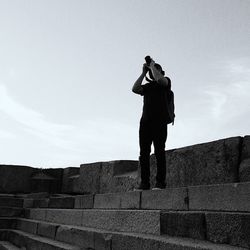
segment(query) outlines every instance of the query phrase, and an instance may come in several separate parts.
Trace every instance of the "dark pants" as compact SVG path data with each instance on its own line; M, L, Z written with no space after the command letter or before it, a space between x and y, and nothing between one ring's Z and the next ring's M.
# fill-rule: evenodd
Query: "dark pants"
M166 174L166 166L165 149L165 145L167 137L167 124L158 122L149 122L141 121L140 124L139 134L140 150L140 154L141 176L141 183L148 185L150 182L150 158L151 146L153 142L154 148L154 152L156 157L157 163L157 171L156 182L158 183L165 184Z

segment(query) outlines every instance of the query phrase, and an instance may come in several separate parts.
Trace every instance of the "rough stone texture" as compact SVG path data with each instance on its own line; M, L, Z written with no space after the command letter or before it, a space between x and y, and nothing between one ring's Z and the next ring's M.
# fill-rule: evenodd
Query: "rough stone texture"
M46 218L46 210L40 209L25 209L25 218L37 220L45 220Z
M16 229L24 231L32 234L36 234L37 230L37 223L35 222L23 219L17 219L16 224Z
M14 217L21 216L23 213L23 209L21 208L4 207L0 207L0 217Z
M167 210L171 209L178 210L186 210L188 209L187 198L187 188L166 188L168 189L160 190L153 190L143 191L141 197L141 208L144 209L163 209Z
M73 197L63 197L59 198L59 197L57 198L50 198L49 201L49 207L52 208L74 208L74 205L75 201Z
M250 212L250 182L245 183L224 184L204 186L188 187L189 193L189 206L190 210L206 210L229 211L243 211Z
M100 162L96 162L98 163L82 164L80 167L79 186L79 193L92 194L101 192L100 191L100 179L102 167L102 163Z
M137 180L133 173L137 171L138 165L138 161L119 160L121 161L116 161L104 162L102 163L102 167L100 181L100 193L121 192L132 190L132 188L136 186L137 182Z
M14 218L1 218L0 216L0 229L9 229L14 228L16 222Z
M194 212L163 212L161 215L161 232L162 234L166 234L171 236L175 236L188 237L198 239L205 239L206 237L206 230L205 217L204 213Z
M35 171L36 173L36 169L27 166L9 165L0 165L0 193L26 193L31 192L30 179L31 176Z
M156 211L134 210L107 210L93 209L91 210L83 210L82 215L82 226L102 229L114 231L132 232L136 232L156 234L160 234L160 211L154 210Z
M42 211L46 211L46 221L54 223L58 223L71 225L75 225L79 226L81 225L82 211L83 210L69 209L45 209Z
M46 223L40 222L39 224L38 222L37 233L38 235L53 239L55 239L56 233L58 226L54 224L50 223Z
M38 192L36 193L21 194L17 194L16 197L21 198L25 198L36 199L40 199L49 197L49 193L47 192Z
M94 232L94 249L103 250L114 250L116 249L112 247L112 234L108 233L106 233Z
M180 187L196 185L201 185L223 183L230 183L238 181L238 168L240 153L239 153L241 145L241 137L233 137L230 138L214 141L207 143L199 144L182 148L166 151L166 164L167 168L166 179L167 187ZM155 156L152 154L151 161L151 185L155 185L156 167L156 163Z
M83 249L89 249L89 248L93 249L97 249L99 250L99 248L94 248L94 232L92 231L81 230L81 229L69 227L70 226L60 226L57 231L55 239L59 241L65 242L79 246Z
M24 199L23 202L23 208L29 208L33 207L33 204L34 200L32 199Z
M36 235L32 235L28 233L15 230L13 230L8 232L7 240L8 240L14 244L22 249L33 250L33 249L42 250L80 250L80 248L76 246L68 245L70 244L63 243L50 239L46 238Z
M3 206L8 207L23 207L23 199L8 197L1 197L0 200L0 206L3 207Z
M207 235L207 239L213 242L220 243L230 244L231 245L244 247L250 249L250 214L248 213L206 213Z
M33 207L36 208L47 208L49 203L49 199L48 198L46 199L35 199L33 202Z
M75 196L75 201L74 208L86 208L84 209L89 208L93 208L94 204L94 195L77 195L79 196Z
M250 181L250 136L245 136L243 139L242 147L241 158L241 162L239 168L239 176L240 182L243 182Z
M140 207L140 192L127 192L123 193L117 193L101 194L97 194L95 195L94 204L94 208L106 208L110 209L114 208L125 209L139 209Z
M62 188L62 192L65 193L74 193L75 189L75 187L74 187L76 183L75 182L76 179L75 178L71 178L78 175L79 178L80 167L68 167L63 170L63 175Z

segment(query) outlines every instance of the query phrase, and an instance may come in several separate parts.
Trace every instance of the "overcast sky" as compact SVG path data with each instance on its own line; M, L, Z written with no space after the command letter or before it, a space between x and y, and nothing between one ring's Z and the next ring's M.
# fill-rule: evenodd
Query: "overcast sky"
M172 88L175 94L176 121L174 126L169 126L167 145L167 149L181 147L228 137L250 134L250 0L242 0L98 0L0 0L0 164L22 164L41 167L57 167L78 166L82 163L122 159L138 159L139 150L138 139L138 130L142 107L142 97L132 93L131 87L141 73L145 55L151 55L155 61L161 64L172 81Z

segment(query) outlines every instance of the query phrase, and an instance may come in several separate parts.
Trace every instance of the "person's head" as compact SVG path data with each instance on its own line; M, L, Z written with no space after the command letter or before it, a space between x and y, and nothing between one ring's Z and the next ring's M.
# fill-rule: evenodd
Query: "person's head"
M164 77L165 74L165 70L164 72L160 64L155 63L154 65L157 70L162 74L163 74ZM150 69L148 72L151 79L154 80L153 74L152 73Z

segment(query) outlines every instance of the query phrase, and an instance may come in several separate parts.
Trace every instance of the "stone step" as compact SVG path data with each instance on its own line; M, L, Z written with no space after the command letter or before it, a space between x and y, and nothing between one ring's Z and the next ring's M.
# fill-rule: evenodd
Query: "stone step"
M30 219L41 220L55 223L73 225L90 227L103 229L115 231L120 231L135 232L156 234L160 234L160 210L120 210L84 209L46 209L35 208L31 209L25 209L25 217Z
M250 213L231 212L187 211L163 211L161 214L161 233L173 236L188 237L197 239L210 241L216 243L224 243L229 245L245 247L250 249Z
M23 207L23 205L24 199L11 197L0 197L0 207Z
M24 209L22 208L6 207L0 207L0 217L13 217L22 216L24 211Z
M223 244L217 244L202 240L192 239L162 235L143 234L119 232L91 228L66 225L62 225L55 223L50 223L42 221L33 220L23 219L18 219L17 228L19 230L38 235L58 241L63 242L81 247L81 249L111 250L127 250L131 249L138 250L154 250L165 249L173 250L171 249L190 250L207 250L211 249L216 250L241 250L247 248L235 247Z
M121 232L130 232L159 235L162 234L179 237L186 237L210 241L216 243L224 243L230 245L245 247L250 247L250 213L234 212L193 211L176 211L154 210L115 210L87 209L81 210L71 209L30 209L26 211L26 218L35 220L39 220L54 223L88 227Z
M0 229L10 229L14 227L15 225L15 218L13 217L0 217Z
M4 239L9 241L15 245L21 248L24 248L28 250L38 249L45 250L80 250L80 248L74 245L69 244L67 243L61 242L44 237L43 237L25 232L18 230L9 230L11 229L3 231L1 229L0 232L1 238L5 238Z
M21 249L17 247L11 243L7 241L0 241L0 250L18 250Z
M210 185L196 186L188 187L189 207L190 210L205 210L228 211L233 211L250 212L250 182L244 182L242 183L220 184L214 185Z

